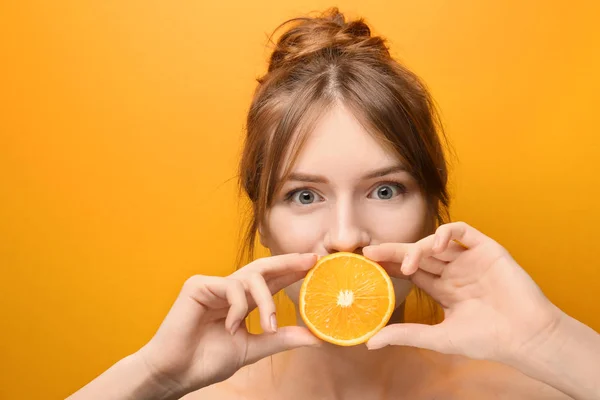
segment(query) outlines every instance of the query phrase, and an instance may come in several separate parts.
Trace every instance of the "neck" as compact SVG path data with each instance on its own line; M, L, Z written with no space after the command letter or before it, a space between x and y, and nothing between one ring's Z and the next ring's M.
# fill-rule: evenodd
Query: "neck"
M388 388L391 383L393 368L388 368L392 362L398 363L398 352L403 352L402 348L386 348L375 351L368 350L364 344L350 347L342 347L325 343L319 348L301 348L293 351L276 361L285 364L275 368L279 371L283 371L277 380L283 385L297 385L300 390L304 391L310 388L313 397L320 395L326 398L351 398L359 393L369 394L368 398L376 398ZM403 322L404 304L396 309L389 323ZM304 326L303 322L299 317L298 325Z
M275 385L280 387L281 393L302 393L304 398L348 399L362 398L382 398L384 393L388 390L392 377L392 369L387 366L391 363L390 348L370 351L363 345L348 347L339 347L328 343L318 348L299 348L273 360L273 369L280 372L273 376Z

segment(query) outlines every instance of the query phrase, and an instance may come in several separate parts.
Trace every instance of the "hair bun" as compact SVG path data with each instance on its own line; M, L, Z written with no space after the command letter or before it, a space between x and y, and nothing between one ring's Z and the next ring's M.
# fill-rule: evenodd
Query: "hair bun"
M269 72L284 66L288 67L292 64L309 59L313 57L326 55L331 56L361 52L372 52L389 57L388 49L383 38L376 36L371 36L371 30L364 20L360 19L347 22L344 16L337 8L333 8L318 17L306 17L291 19L278 27L275 32L288 25L293 25L281 35L271 56L269 66Z

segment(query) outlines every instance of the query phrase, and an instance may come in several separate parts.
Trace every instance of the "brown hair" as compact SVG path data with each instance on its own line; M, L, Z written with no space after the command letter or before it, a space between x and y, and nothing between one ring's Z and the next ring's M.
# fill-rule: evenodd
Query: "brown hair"
M239 170L240 184L251 203L251 210L245 238L246 247L240 259L253 259L258 227L263 220L281 183L288 171L281 170L284 158L290 153L289 170L316 118L339 101L350 110L366 129L377 137L383 145L394 151L417 181L429 205L432 227L448 220L447 166L441 141L444 137L437 111L428 90L418 77L391 57L386 41L382 37L372 35L369 26L361 19L346 22L344 15L334 8L317 17L296 18L282 24L275 32L284 27L288 27L279 38L272 53L267 73L259 79L247 118L247 135Z

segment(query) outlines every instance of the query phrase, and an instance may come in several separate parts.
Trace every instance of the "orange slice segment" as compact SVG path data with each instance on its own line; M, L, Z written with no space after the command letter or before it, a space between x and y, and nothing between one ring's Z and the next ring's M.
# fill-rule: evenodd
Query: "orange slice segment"
M308 328L320 339L341 346L351 346L364 343L387 324L395 308L395 292L390 277L380 265L362 256L353 253L339 252L321 258L309 272L304 280L300 291L299 306L301 317Z

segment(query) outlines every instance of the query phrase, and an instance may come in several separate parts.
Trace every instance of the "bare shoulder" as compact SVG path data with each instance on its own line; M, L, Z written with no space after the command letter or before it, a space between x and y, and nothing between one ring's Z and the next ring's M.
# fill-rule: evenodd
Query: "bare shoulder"
M564 400L572 398L544 383L531 378L517 370L502 364L494 362L471 360L462 357L462 360L454 359L454 366L446 381L447 386L455 390L457 394L464 393L479 399L478 395L488 398L520 400L518 399Z
M411 353L404 352L404 358L412 368L400 372L394 379L400 385L393 390L407 390L413 398L426 399L484 399L531 400L564 400L572 398L546 384L529 377L517 370L502 364L493 362L473 360L462 356L448 355L422 349L416 349Z
M257 400L263 398L264 390L263 379L260 379L268 359L264 359L255 364L242 368L231 377L225 381L209 386L188 394L181 399L186 400L210 400L214 399L219 400Z

